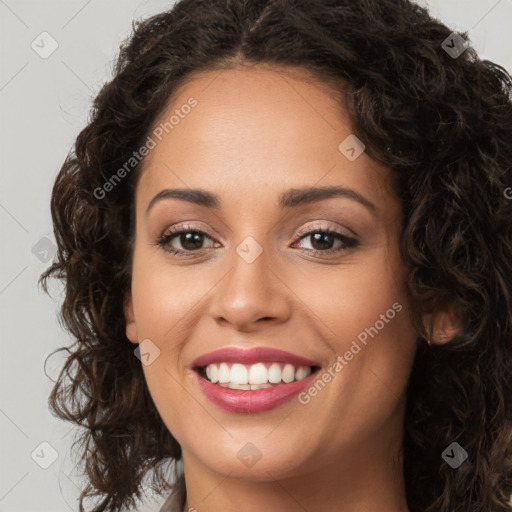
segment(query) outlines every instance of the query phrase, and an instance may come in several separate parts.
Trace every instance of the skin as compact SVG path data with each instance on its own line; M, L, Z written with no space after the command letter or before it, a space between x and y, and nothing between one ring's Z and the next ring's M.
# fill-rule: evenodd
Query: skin
M126 334L134 344L149 338L160 350L160 356L143 368L149 390L164 423L182 447L188 500L184 510L194 507L198 512L322 510L352 512L375 511L388 512L407 511L400 455L406 388L416 347L417 332L412 325L405 283L408 270L399 255L401 208L390 186L390 171L363 154L350 162L337 147L352 131L346 112L329 89L299 69L256 67L199 73L181 87L161 119L166 119L192 96L199 102L147 155L135 195L136 219L131 291L125 304ZM372 326L397 302L403 307L307 405L295 398L272 410L255 414L232 413L217 407L201 393L191 368L194 358L222 347L276 347L319 362L324 373L366 328ZM375 205L375 213L352 198L336 197L284 210L277 205L281 192L312 185L350 187ZM208 233L185 257L174 256L157 245L157 239L171 227L188 226ZM147 215L146 210L153 196L167 188L201 188L218 195L221 203L218 211L173 198L156 202ZM331 245L317 245L311 235L299 240L300 228L317 233L328 227L356 239L360 245L324 256L330 249L344 247L336 238ZM235 250L250 235L264 252L249 264ZM261 452L261 460L247 468L236 454L249 441ZM176 236L169 245L184 252L183 238ZM312 248L325 253L312 254Z

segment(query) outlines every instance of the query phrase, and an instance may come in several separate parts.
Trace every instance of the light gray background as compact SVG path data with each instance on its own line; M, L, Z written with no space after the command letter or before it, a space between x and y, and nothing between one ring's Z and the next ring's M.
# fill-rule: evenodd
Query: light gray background
M43 373L43 361L50 352L69 343L69 338L56 321L62 289L58 283L52 285L53 299L43 294L36 286L39 275L49 264L53 239L49 205L51 188L56 175L81 128L85 125L93 98L111 74L113 60L121 43L131 32L131 23L134 18L144 18L170 8L174 2L161 0L70 0L50 1L0 0L0 170L2 178L0 192L0 320L2 351L0 374L0 512L76 512L80 480L76 475L70 449L75 429L51 416L46 403L53 383ZM421 0L420 4L429 6L431 12L454 30L468 31L473 46L482 58L491 59L512 72L512 0ZM44 30L58 42L58 49L46 59L41 58L30 46ZM137 508L138 512L157 511L163 498L152 499L148 491L148 501ZM61 354L49 359L47 372L54 380L63 360ZM33 460L49 461L51 451L42 442L50 443L59 456L46 470Z

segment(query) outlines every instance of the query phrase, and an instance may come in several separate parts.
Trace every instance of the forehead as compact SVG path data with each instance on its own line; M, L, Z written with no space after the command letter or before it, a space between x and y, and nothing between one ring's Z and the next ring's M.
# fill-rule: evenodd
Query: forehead
M337 91L300 68L268 68L261 65L248 68L212 70L196 74L181 85L155 123L152 136L156 144L144 161L139 185L140 195L154 194L163 188L172 186L215 189L219 194L236 190L238 197L246 197L256 191L288 188L292 186L341 184L375 194L381 189L387 170L372 160L364 153L354 161L349 161L339 149L340 144L352 133L350 120L345 110L342 91Z

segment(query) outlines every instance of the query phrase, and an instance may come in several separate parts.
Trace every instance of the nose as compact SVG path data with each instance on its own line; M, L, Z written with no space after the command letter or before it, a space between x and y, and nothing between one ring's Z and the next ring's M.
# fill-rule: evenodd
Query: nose
M291 310L291 301L293 294L282 279L278 275L278 270L274 271L270 266L264 250L254 261L246 260L235 252L233 258L233 264L225 276L218 284L211 305L210 313L217 323L224 326L228 325L238 331L251 332L273 324L279 324L288 320Z

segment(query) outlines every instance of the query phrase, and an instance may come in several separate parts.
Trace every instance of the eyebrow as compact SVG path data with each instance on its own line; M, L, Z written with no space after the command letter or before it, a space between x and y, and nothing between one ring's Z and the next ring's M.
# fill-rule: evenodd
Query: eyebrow
M377 213L377 208L373 203L354 190L349 188L338 186L328 186L326 187L320 187L292 188L283 193L279 197L279 204L280 208L292 208L336 197L348 198L356 201L367 207L373 214ZM154 196L149 203L146 212L146 216L154 205L158 202L165 199L176 199L185 201L216 210L220 209L221 202L219 196L202 189L164 189Z

